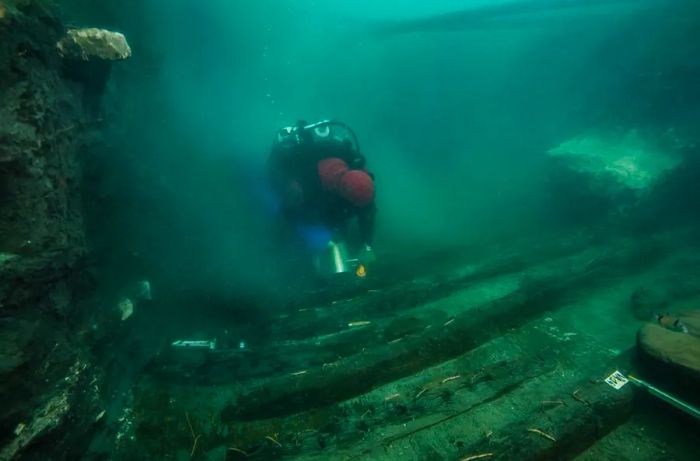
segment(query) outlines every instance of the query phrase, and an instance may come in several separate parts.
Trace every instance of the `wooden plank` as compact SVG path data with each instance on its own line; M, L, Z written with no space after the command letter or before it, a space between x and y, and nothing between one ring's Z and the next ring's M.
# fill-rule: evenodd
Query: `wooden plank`
M271 379L244 393L224 409L221 416L225 421L252 420L283 416L345 400L364 393L379 385L416 373L425 368L457 356L476 347L503 332L521 325L528 320L547 311L556 309L578 295L580 291L589 289L608 280L612 270L633 272L641 267L640 260L657 258L658 252L640 252L638 247L630 246L596 255L590 263L582 264L580 260L563 259L540 273L531 274L530 279L523 281L520 289L505 297L459 314L448 326L426 330L422 335L391 344L385 344L339 360L330 368L303 370L304 374L288 375Z

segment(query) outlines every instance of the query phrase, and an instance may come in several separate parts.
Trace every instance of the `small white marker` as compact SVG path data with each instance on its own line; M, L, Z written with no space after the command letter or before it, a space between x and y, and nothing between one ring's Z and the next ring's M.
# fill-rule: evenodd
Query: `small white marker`
M624 386L630 381L618 370L617 370L606 378L605 382L615 389L618 390Z

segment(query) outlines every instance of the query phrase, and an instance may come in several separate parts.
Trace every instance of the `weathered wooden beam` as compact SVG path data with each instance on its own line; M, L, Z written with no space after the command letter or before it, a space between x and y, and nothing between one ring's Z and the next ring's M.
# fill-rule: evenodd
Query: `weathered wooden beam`
M442 298L480 282L500 275L519 272L539 264L579 253L591 244L585 239L575 239L566 240L535 245L519 251L507 251L489 256L472 265L455 269L451 272L417 277L413 279L389 285L369 284L370 292L357 292L355 296L345 300L333 300L315 307L303 308L299 311L291 313L290 321L276 324L277 336L292 339L302 339L330 333L337 331L338 312L352 311L373 316L388 314L418 306ZM291 322L295 319L302 320L297 322ZM420 260L414 264L421 265Z
M550 310L554 310L576 297L581 290L588 290L608 279L612 273L622 270L628 273L644 267L660 255L652 246L647 252L640 252L639 247L630 246L597 255L586 264L581 264L566 258L554 264L541 274L532 274L528 280L524 280L520 289L505 297L468 310L458 316L447 326L425 330L420 336L407 338L397 343L382 345L339 360L332 367L307 370L300 374L291 374L266 381L241 395L223 411L222 418L229 421L262 419L282 416L348 399L366 392L377 386L412 374L437 363L453 358L506 331Z
M619 390L614 389L602 380L615 368L607 368L567 389L564 393L568 395L566 404L557 406L545 412L537 412L504 428L501 435L463 449L459 459L463 459L471 455L486 452L494 454L488 459L501 460L513 460L569 459L627 420L632 413L634 390L631 384Z
M199 354L194 361L176 353L160 354L149 367L149 372L165 380L184 379L192 383L213 384L266 376L276 373L289 373L333 363L340 359L421 331L427 327L437 327L450 320L443 306L456 303L465 308L472 302L468 292L476 287L490 285L495 277L512 275L515 279L523 275L523 269L532 269L549 261L579 253L584 242L577 239L549 242L526 249L524 253L502 252L480 263L455 269L452 273L424 277L378 290L374 289L350 299L335 301L323 306L300 308L281 315L272 322L272 336L278 339L274 343L249 350L244 355L238 349ZM372 321L361 328L349 327L352 321ZM492 297L502 296L502 293L492 293ZM259 364L252 368L246 365L251 363ZM493 287L485 291L494 292Z
M562 374L554 370L546 371L539 377L521 377L525 380L508 387L490 397L472 404L463 400L458 408L417 417L403 425L390 424L378 430L366 441L358 441L337 451L343 459L360 459L389 460L396 459L419 460L432 458L461 460L486 458L503 460L520 459L569 459L627 420L632 412L634 391L631 385L616 391L601 380L614 369L604 365L591 368L599 371L581 378L580 370L570 369L573 374ZM322 459L324 454L317 451L301 454L297 459L306 461ZM551 400L541 400L543 396L551 396ZM598 350L595 357L602 358Z

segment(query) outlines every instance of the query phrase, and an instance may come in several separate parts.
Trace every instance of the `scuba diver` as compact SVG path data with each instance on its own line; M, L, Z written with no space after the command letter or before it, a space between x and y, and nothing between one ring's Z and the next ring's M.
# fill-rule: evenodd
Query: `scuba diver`
M361 154L355 133L343 122L324 120L311 125L301 120L295 126L282 128L275 138L269 159L269 176L272 187L280 201L281 212L287 225L301 238L310 252L316 271L322 275L327 274L352 273L363 279L367 273L367 265L374 262L372 242L376 210L374 177L365 167L365 157Z

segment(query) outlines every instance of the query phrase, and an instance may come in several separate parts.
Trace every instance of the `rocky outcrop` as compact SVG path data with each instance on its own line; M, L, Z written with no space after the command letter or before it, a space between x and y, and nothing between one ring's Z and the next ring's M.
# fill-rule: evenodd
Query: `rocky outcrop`
M99 103L83 82L66 77L65 61L57 51L56 44L66 34L63 26L47 2L0 0L0 176L0 394L4 401L0 415L0 459L77 459L103 407L101 397L102 380L99 366L94 363L87 333L104 321L98 316L86 314L87 306L80 301L90 290L90 280L83 268L87 249L81 200L81 158L89 149L87 132L98 124L92 109Z
M67 58L79 59L86 61L96 59L112 61L128 59L131 55L131 49L124 35L120 33L96 28L86 28L82 29L72 29L67 32L65 36L58 41L56 46L61 56Z
M637 131L633 129L625 133L610 134L604 135L595 133L576 137L565 141L558 146L548 150L550 156L566 159L567 167L575 171L603 179L623 188L634 190L643 190L651 188L668 172L678 167L681 162L681 158L679 154L666 146L663 148L652 143Z
M670 371L675 374L690 378L696 383L700 383L700 310L694 310L672 316L666 316L670 319L657 324L650 323L643 326L638 333L638 345L641 352L645 357L651 360L655 367L663 372Z
M14 459L21 455L24 449L30 446L38 440L51 439L58 442L60 447L62 437L56 437L55 430L68 420L76 421L85 418L85 413L95 415L98 421L102 416L97 410L99 403L99 388L93 385L99 380L91 371L88 363L77 360L68 369L63 381L57 384L56 388L26 421L19 422L14 428L14 437L0 449L0 460ZM66 446L66 452L51 459L60 459L67 458L70 448Z

